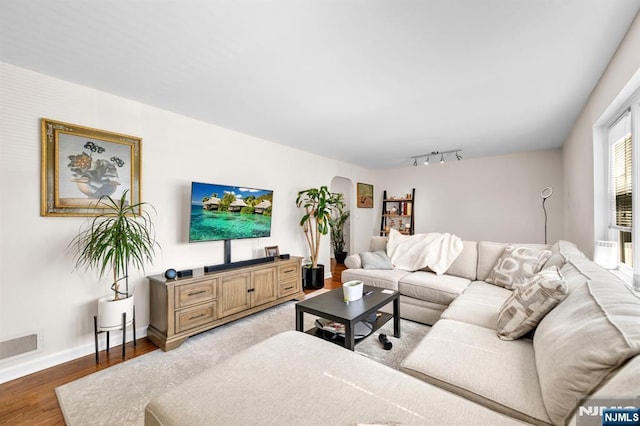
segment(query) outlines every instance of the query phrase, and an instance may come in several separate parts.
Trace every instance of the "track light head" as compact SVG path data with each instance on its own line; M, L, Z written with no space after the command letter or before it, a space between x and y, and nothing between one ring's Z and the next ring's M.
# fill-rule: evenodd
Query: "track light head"
M444 154L441 154L441 158L440 162L442 165L445 161L444 160Z
M429 156L427 156L424 162L424 165L429 165Z
M413 166L416 167L417 165L417 158L414 158Z
M457 160L461 160L462 158L462 156L458 153L460 152L456 152L456 156Z

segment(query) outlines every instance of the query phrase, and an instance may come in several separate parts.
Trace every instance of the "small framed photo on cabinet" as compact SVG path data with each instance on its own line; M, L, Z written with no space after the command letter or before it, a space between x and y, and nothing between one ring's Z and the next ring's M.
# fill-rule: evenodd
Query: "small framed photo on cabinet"
M265 247L265 255L268 257L278 257L279 255L279 250L278 246L269 246Z

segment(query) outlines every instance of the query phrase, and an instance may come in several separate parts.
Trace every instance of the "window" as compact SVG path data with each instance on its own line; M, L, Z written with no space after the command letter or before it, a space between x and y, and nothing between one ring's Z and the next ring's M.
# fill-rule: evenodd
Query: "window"
M618 263L633 268L633 176L633 153L631 131L631 111L627 110L608 128L609 156L609 212L609 228L616 234L615 238L618 242Z

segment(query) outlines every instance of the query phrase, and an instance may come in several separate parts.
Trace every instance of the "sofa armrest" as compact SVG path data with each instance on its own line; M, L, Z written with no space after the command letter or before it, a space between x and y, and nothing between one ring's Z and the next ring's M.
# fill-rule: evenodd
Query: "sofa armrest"
M361 258L359 254L354 254L347 257L344 262L345 266L349 269L358 269L362 268L362 263Z

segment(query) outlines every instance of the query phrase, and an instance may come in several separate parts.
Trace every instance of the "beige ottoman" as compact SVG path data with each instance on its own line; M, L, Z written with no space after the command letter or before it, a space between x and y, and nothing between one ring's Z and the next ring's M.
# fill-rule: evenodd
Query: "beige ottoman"
M500 414L321 339L296 331L288 331L265 340L155 398L145 407L145 425L251 425L341 425L374 424L464 425L475 424L522 424L515 420Z

